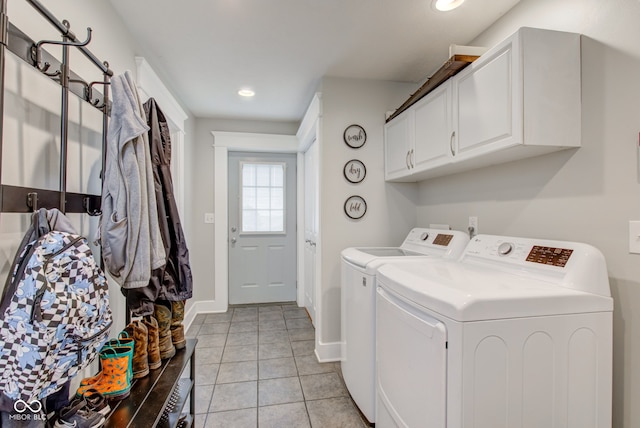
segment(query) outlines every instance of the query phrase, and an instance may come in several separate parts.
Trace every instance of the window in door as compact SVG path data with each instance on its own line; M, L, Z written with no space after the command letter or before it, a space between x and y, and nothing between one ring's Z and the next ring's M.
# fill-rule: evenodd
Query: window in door
M258 163L241 162L241 193L240 197L241 233L285 233L285 186L284 181L286 163L276 162L272 163L262 162Z

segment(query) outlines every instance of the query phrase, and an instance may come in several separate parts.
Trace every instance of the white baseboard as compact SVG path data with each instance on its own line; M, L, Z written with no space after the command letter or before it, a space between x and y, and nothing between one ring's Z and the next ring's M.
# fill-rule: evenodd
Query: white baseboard
M183 323L186 332L187 331L198 314L218 313L222 313L227 312L228 308L228 304L217 301L198 301L189 305L188 310L186 311Z
M341 342L335 342L325 343L316 341L315 353L319 363L341 361Z

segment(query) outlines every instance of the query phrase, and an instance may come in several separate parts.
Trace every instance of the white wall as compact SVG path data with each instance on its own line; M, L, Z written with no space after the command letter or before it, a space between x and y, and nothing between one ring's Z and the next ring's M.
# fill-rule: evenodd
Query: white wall
M582 44L582 148L422 182L419 187L418 223L435 222L445 218L456 228L466 229L469 216L478 216L480 233L535 237L587 242L602 250L607 260L614 303L614 427L640 427L640 345L640 255L628 254L628 221L640 219L640 197L638 154L638 133L640 126L640 3L636 0L524 0L471 44L492 46L522 25L584 33Z
M41 76L30 67L18 60L8 61L7 78L7 104L4 111L5 125L4 140L9 143L3 147L2 183L58 189L59 124L60 118L60 87ZM61 21L66 19L79 40L85 40L87 26L93 29L92 40L88 47L98 59L107 61L116 75L128 70L135 74L136 67L135 56L145 56L153 65L153 56L139 48L108 1L92 2L81 0L57 0L41 2ZM70 95L70 112L68 182L68 191L100 193L99 179L102 123L100 112ZM60 40L60 34L25 1L8 1L7 14L12 23L34 40ZM2 213L0 217L0 283L4 283L6 272L29 221L29 215ZM71 48L71 69L87 81L103 80L100 71L79 52ZM111 308L114 314L113 337L125 326L125 302L118 286L110 281ZM97 218L79 214L68 214L79 232L93 240L97 226ZM190 147L193 135L193 121L188 119L185 123L185 146ZM60 58L61 48L47 44L44 49ZM191 241L185 224L187 243ZM97 257L100 249L94 248ZM171 82L164 82L169 88Z
M322 337L318 338L321 343L330 344L340 343L340 253L343 248L354 246L379 246L400 244L410 228L416 225L415 206L416 184L384 183L383 128L385 121L385 112L397 108L416 88L414 84L335 78L324 78L321 86L323 115L320 150L320 190L321 274L322 282L320 286L321 312L320 316ZM350 220L343 211L345 199L354 194L364 197L367 203L367 214L360 220ZM363 183L355 184L348 183L343 175L344 164L354 158L363 161L367 169L367 175ZM350 124L360 124L368 135L366 143L361 149L352 149L343 142L343 132Z

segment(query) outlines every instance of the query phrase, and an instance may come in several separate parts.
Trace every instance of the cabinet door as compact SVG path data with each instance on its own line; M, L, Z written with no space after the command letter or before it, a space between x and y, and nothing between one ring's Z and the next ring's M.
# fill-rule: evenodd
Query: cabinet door
M385 124L385 178L388 180L402 178L411 174L411 166L410 159L413 146L413 110L411 109L404 112L389 122Z
M452 156L452 137L451 82L449 81L440 86L417 103L414 108L415 133L414 150L412 160L416 173L449 163Z
M519 51L516 38L512 38L510 43L506 43L502 48L480 59L458 75L455 84L454 94L457 102L457 113L454 119L455 123L457 148L456 155L457 160L472 157L522 143L522 83L520 77Z

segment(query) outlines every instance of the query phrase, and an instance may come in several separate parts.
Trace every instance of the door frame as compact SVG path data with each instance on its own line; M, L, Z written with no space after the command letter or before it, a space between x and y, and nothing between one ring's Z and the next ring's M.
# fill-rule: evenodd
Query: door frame
M215 215L214 234L214 300L207 310L213 312L226 312L228 308L229 257L228 248L229 231L228 206L228 151L239 151L281 153L297 153L297 164L300 165L299 141L296 135L265 134L212 131L214 139L214 211ZM299 246L301 233L304 242L304 231L298 228L296 239ZM297 286L297 302L299 306L301 301L301 287ZM297 168L297 181L299 184L301 168ZM296 215L299 223L301 214L298 206ZM296 276L298 285L300 283L299 268ZM300 187L298 184L297 189L298 199L300 196Z

